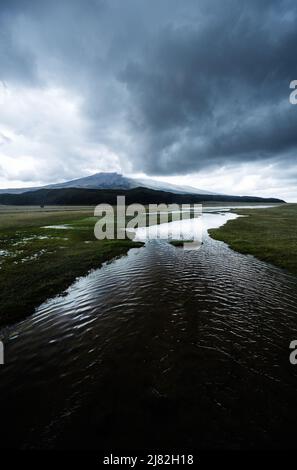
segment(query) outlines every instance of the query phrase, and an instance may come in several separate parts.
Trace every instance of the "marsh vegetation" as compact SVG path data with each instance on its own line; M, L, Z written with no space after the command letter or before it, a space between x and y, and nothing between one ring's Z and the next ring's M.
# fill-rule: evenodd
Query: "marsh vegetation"
M142 243L135 243L129 239L121 240L97 240L94 236L94 226L97 218L93 217L93 208L79 208L69 210L65 207L58 209L42 209L30 208L21 211L17 210L10 211L6 208L0 212L0 325L13 322L34 311L34 308L50 297L62 293L76 278L86 274L91 270L98 267L104 262L118 256L126 254L131 247L140 247Z
M286 204L275 207L259 209L237 209L233 211L242 216L234 220L230 220L226 224L219 228L209 230L210 235L214 238L226 242L233 249L242 253L253 255L260 259L274 264L289 271L294 274L297 274L297 204Z

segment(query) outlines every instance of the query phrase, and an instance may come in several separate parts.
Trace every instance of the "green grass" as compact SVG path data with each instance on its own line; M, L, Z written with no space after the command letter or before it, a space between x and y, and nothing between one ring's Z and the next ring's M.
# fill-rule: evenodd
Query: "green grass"
M74 282L77 277L85 275L91 270L99 267L104 262L113 258L126 254L131 247L140 247L142 243L135 243L129 239L121 240L96 240L94 236L94 225L98 219L92 216L92 208L87 208L82 210L20 211L11 212L0 210L0 325L7 324L16 321L33 312L36 307L49 298L62 293ZM69 224L68 228L63 230L59 229L44 228L45 225Z
M51 224L58 224L63 223L81 218L84 216L90 216L94 213L94 209L91 207L75 207L68 208L64 206L58 207L49 207L45 209L42 209L38 206L21 207L21 206L0 206L0 231L11 228L13 230L25 227L37 227L44 223L44 225Z
M184 244L187 243L193 243L193 240L173 240L175 239L169 241L169 242L172 246L177 247L184 247Z
M247 216L228 221L225 225L218 229L213 229L209 230L209 234L214 238L226 242L233 249L242 253L253 255L260 259L274 264L296 275L297 275L297 204L287 204L276 207L264 209L235 209L237 214Z
M183 247L184 245L184 241L182 240L170 240L169 242L172 246L177 247Z

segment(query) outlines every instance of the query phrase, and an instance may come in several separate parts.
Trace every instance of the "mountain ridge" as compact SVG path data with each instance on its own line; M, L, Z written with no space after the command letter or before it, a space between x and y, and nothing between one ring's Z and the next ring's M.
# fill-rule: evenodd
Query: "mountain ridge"
M124 176L116 172L100 172L92 175L59 183L51 184L39 187L21 188L14 188L0 189L0 194L20 194L33 191L37 191L43 189L55 189L72 188L95 189L132 189L140 187L156 190L163 190L178 193L201 194L217 194L212 192L190 187L189 186L183 187L181 186L144 178L140 179Z
M274 198L264 198L248 196L226 196L222 195L182 194L162 191L158 191L147 188L138 187L131 189L104 189L66 188L58 189L46 188L35 191L27 192L20 194L0 194L0 204L7 205L38 205L42 206L49 205L96 205L102 203L107 203L113 205L117 204L117 196L126 196L126 204L137 203L143 204L160 203L195 204L209 201L218 202L247 202L270 203L283 203L284 201Z

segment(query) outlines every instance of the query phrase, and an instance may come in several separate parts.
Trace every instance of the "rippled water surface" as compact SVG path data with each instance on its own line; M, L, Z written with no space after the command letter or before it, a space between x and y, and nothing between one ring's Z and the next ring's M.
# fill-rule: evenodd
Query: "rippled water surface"
M212 240L205 231L202 248L197 251L187 251L172 246L162 240L149 241L143 248L130 250L127 256L109 263L76 282L64 296L53 299L39 307L36 313L22 322L0 333L5 346L6 365L0 369L1 425L5 432L1 444L23 447L66 447L108 449L115 448L176 447L213 448L286 447L295 446L297 371L289 362L289 343L297 337L297 279L274 267L231 250L223 243ZM222 224L231 214L205 214L206 228Z

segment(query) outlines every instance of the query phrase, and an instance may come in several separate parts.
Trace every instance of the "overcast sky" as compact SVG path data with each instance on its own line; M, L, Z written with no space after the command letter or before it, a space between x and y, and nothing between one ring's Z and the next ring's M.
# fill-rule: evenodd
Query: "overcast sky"
M180 184L184 183L218 192L282 197L288 200L297 200L297 105L289 104L290 82L297 79L297 0L0 0L0 188L46 184L81 177L100 171L116 171L126 174L145 175Z

